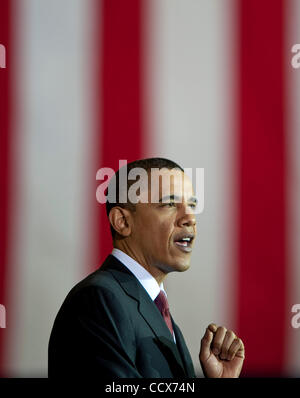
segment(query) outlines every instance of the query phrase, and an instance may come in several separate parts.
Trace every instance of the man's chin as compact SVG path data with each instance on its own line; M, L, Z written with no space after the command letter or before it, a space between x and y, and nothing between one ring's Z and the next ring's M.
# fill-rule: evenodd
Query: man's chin
M188 252L184 253L184 252L179 255L174 256L174 260L172 266L173 264L174 271L183 272L189 269L190 265L191 257L191 253L193 252Z
M183 272L189 269L190 267L190 263L186 263L188 264L180 264L175 270L175 271L182 272Z
M183 272L189 269L190 267L191 253L180 253L179 256L177 251L175 252L169 253L169 255L163 259L162 257L159 262L158 260L156 267L157 266L159 268L166 274L173 272Z
M170 271L168 272L183 272L189 269L190 267L190 261L185 260L181 259L177 259L179 260L173 262L171 266L170 264Z

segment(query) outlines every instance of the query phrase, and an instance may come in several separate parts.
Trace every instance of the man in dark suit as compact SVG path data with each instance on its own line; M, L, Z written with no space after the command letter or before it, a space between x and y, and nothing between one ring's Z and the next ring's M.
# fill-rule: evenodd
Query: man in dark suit
M112 233L114 249L101 267L74 287L66 298L55 320L49 343L49 377L145 377L149 378L168 377L195 377L192 361L182 334L169 312L163 281L169 272L182 272L188 269L193 245L196 235L195 198L191 181L180 166L170 160L159 158L151 158L130 163L126 167L126 185L121 184L120 169L109 183L106 207ZM199 356L204 374L209 377L239 377L244 358L244 344L233 332L211 323L207 328L201 342L201 347ZM140 178L139 188L134 190L132 176L138 174ZM126 201L119 198L126 193ZM159 184L154 184L155 176ZM166 180L169 184L166 191Z

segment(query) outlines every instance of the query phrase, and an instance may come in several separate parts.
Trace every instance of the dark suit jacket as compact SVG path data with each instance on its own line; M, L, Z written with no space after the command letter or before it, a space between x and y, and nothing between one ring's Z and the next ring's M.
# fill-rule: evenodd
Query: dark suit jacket
M181 332L179 328L172 319L176 341L176 345L162 316L146 291L132 273L113 256L109 255L101 267L74 287L67 296L56 317L49 342L49 350L48 365L49 377L121 377L152 378L195 377L192 361Z

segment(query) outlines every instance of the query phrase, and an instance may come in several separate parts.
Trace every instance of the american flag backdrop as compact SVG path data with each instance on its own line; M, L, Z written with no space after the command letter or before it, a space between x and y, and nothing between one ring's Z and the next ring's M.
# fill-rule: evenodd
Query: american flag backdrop
M96 172L101 167L118 168L119 160L131 161L139 158L157 156L170 158L186 168L205 168L205 211L198 216L198 235L193 254L190 271L168 275L166 286L172 314L183 332L198 374L202 376L198 359L200 340L208 324L214 322L233 330L244 340L246 352L243 376L300 376L300 329L292 326L292 306L300 300L300 70L292 67L292 46L300 41L300 0L0 0L0 42L6 49L6 68L0 68L0 303L6 310L6 328L0 328L0 375L12 377L46 376L48 339L55 316L64 298L73 285L100 265L113 246L104 209L96 200Z

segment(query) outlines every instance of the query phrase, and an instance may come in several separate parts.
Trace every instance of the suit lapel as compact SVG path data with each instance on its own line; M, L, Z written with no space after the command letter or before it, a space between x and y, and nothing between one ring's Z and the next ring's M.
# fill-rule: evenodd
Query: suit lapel
M181 369L181 373L185 374L186 367L185 367L181 356L170 332L160 312L146 291L137 279L122 263L117 260L114 256L110 255L106 260L100 269L107 269L118 281L121 286L127 294L138 302L138 309L141 315L152 330L156 337L161 348L169 355L171 353L177 362ZM176 333L175 336L177 340Z
M162 348L166 348L166 352L171 352L182 369L182 374L185 374L185 368L181 358L180 354L171 334L160 312L147 293L146 291L144 296L144 294L140 294L140 303L139 310L141 314L150 327L157 338Z
M195 374L193 365L191 357L181 332L178 326L177 326L172 317L172 322L176 340L176 342L184 367L186 373L188 377L195 377Z

